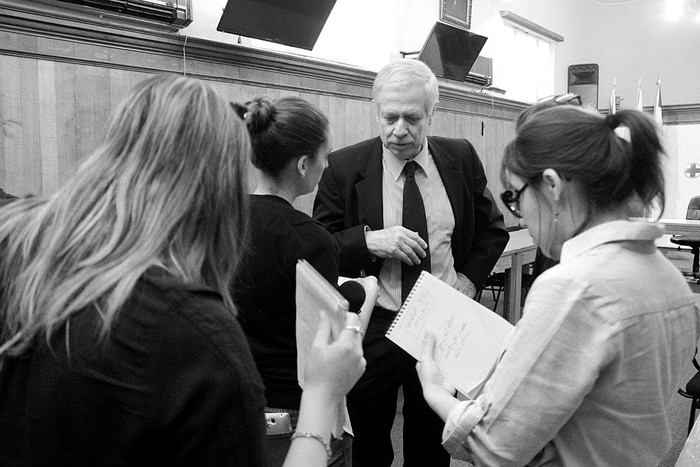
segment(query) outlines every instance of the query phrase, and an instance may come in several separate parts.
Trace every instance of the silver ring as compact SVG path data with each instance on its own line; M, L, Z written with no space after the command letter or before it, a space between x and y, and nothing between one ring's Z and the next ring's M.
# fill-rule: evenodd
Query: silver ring
M364 334L365 333L361 330L360 326L354 325L346 325L345 328L346 330L350 330L356 332L354 333L358 333L363 336Z

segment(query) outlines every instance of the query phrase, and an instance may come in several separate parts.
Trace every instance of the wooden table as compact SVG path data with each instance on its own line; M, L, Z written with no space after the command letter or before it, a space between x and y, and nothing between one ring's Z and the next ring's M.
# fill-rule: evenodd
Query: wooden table
M504 300L503 317L513 324L517 323L521 316L522 284L522 272L523 266L534 262L537 249L527 229L510 232L510 239L504 251L495 266L492 272L505 272ZM700 235L700 220L674 219L662 219L657 222L665 225L665 234L678 235ZM649 222L651 219L641 218L633 218L632 220Z
M678 235L700 235L700 220L676 219L665 219L663 218L657 221L665 226L665 231L667 234ZM653 219L641 218L631 218L635 221L644 221L648 222L653 221Z
M665 225L665 230L667 234L678 235L700 235L700 220L674 219L660 219L660 223Z
M534 262L537 248L529 234L528 229L524 229L516 231L510 232L510 238L506 247L494 268L492 272L505 272L504 300L503 317L513 324L517 323L521 316L522 284L522 274L523 266L528 264Z

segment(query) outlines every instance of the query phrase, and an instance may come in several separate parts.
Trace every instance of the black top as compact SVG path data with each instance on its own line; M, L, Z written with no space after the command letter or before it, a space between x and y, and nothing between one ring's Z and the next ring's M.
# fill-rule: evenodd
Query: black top
M99 320L94 308L87 308L70 318L68 345L64 326L53 335L49 349L44 338L38 338L35 348L21 357L7 359L0 374L0 465L92 466L103 465L169 465L254 466L263 465L265 424L261 381L255 369L246 340L235 317L224 306L221 296L211 290L179 284L161 270L150 270L136 285L132 295L119 313L108 337L99 345L97 338Z
M298 409L301 396L301 389L298 384L295 321L296 264L299 259L305 259L332 284L338 284L338 260L331 235L323 226L279 197L268 195L251 195L251 244L238 279L234 287L234 300L239 308L239 318L250 344L257 367L263 379L268 407Z

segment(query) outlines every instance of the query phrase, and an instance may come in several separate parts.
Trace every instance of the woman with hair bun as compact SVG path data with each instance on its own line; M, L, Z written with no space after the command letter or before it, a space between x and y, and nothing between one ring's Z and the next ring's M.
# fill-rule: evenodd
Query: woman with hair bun
M527 297L522 318L517 324L492 375L475 399L458 400L442 378L429 351L418 365L424 396L431 407L446 421L442 442L453 457L472 460L479 465L612 465L657 466L671 445L668 406L693 356L700 329L700 307L682 275L654 245L665 229L656 223L630 221L640 207L664 206L664 181L662 171L662 145L653 121L640 112L625 109L607 117L573 106L558 106L532 114L521 126L514 140L507 146L502 164L502 181L509 189L500 196L512 213L523 220L535 242L549 257L561 261L536 279Z
M71 181L51 196L18 199L0 209L0 412L0 465L67 466L267 466L263 389L231 298L230 285L247 245L249 228L247 183L250 147L247 130L228 102L202 81L174 75L159 75L143 81L125 97L109 123L103 143L85 160ZM332 343L328 319L322 318L305 370L307 379L297 428L303 433L292 445L285 466L325 466L334 410L365 369L360 334L347 328ZM359 325L358 317L349 315L346 322L350 329Z
M259 97L247 103L245 118L253 149L252 162L259 171L259 183L250 198L252 239L240 273L233 287L242 326L251 346L255 362L264 382L267 405L266 411L270 413L289 413L292 421L292 431L270 434L270 446L274 465L280 465L289 446L297 416L302 391L297 376L296 321L296 264L299 259L305 259L332 284L338 284L338 259L332 236L322 225L306 214L294 208L292 203L299 197L314 191L327 164L327 157L332 147L329 123L325 115L309 102L297 97L283 97L275 100ZM328 465L351 465L351 436L346 433L343 439L332 439L333 456ZM364 280L365 288L372 282Z

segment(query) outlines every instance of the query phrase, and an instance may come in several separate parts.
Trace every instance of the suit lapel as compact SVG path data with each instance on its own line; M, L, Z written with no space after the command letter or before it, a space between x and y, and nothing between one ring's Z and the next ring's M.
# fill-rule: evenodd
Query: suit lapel
M359 211L361 217L364 213L366 223L373 230L379 230L383 228L382 175L382 146L381 139L377 137L375 141L369 148L357 170L359 176L359 180L355 186L358 199Z

